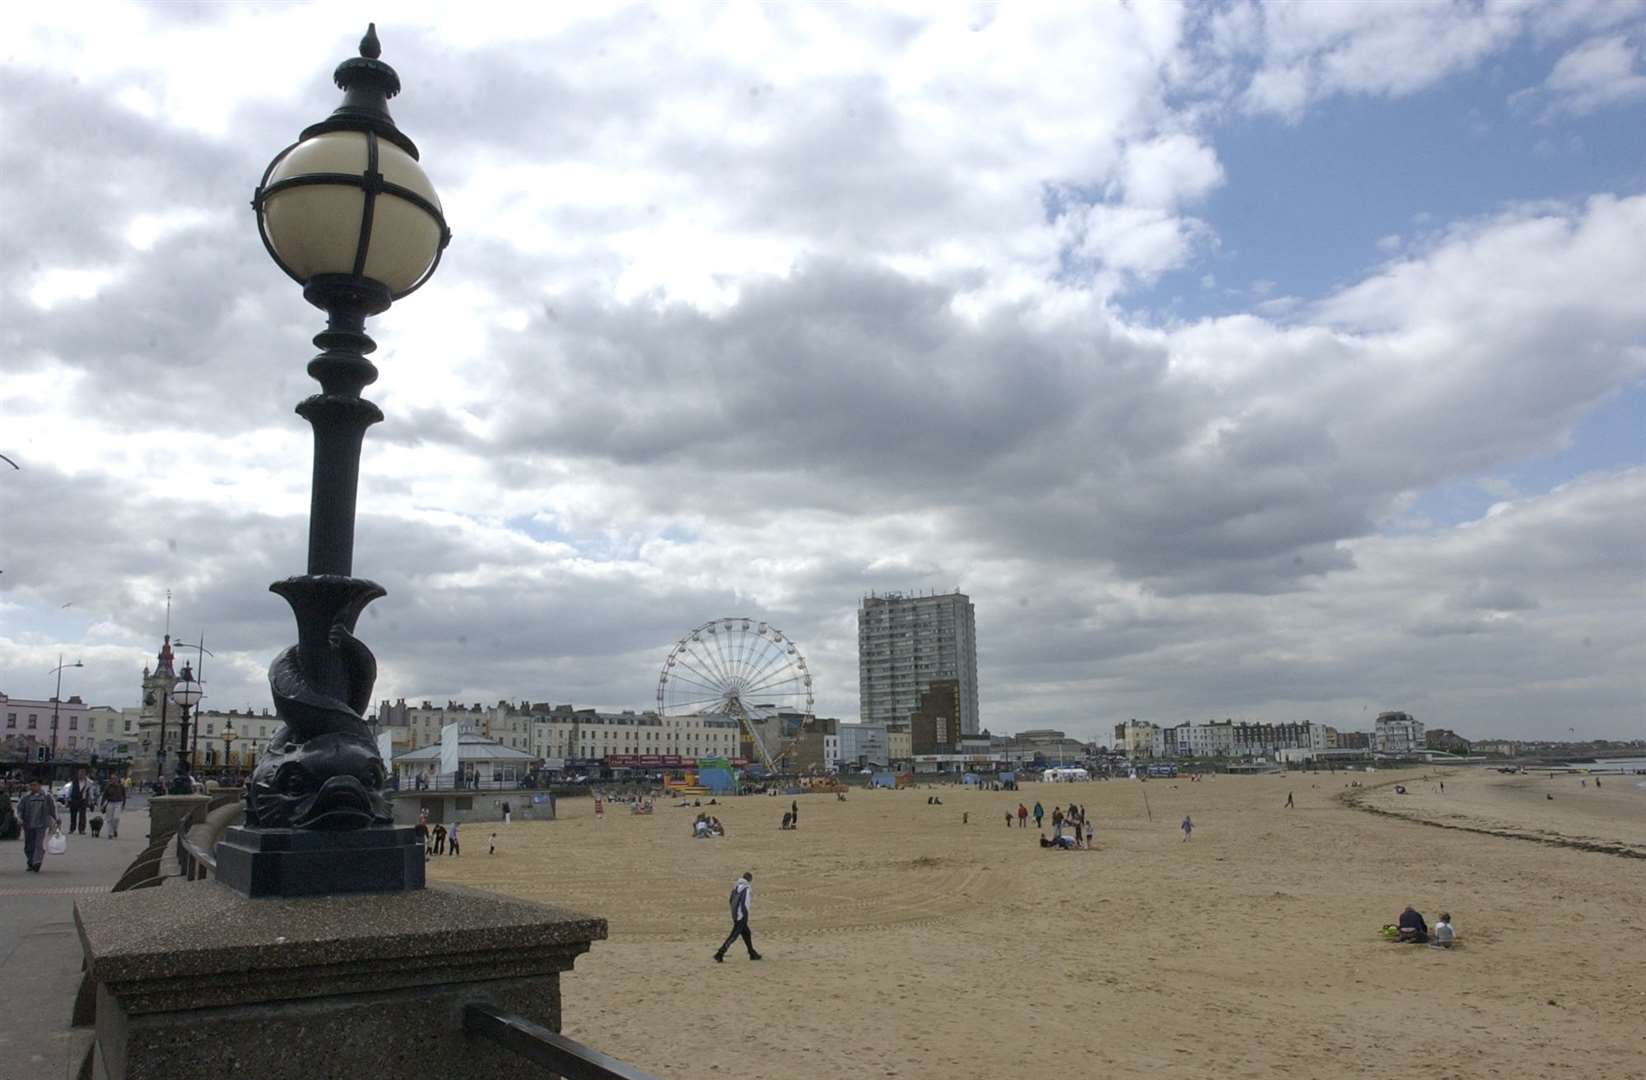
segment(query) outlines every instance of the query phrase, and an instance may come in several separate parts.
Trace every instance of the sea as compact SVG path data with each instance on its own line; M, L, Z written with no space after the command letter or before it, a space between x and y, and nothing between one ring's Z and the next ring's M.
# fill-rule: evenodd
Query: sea
M1646 757L1634 758L1614 758L1600 759L1590 763L1574 764L1574 767L1584 767L1597 771L1619 771L1631 773L1641 770L1646 770Z

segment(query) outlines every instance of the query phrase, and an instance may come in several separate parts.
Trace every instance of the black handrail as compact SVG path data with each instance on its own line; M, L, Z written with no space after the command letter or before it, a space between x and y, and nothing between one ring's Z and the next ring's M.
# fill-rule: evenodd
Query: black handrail
M469 1033L487 1038L568 1080L658 1080L652 1076L571 1039L517 1016L501 1013L487 1004L471 1003L464 1008L464 1027Z

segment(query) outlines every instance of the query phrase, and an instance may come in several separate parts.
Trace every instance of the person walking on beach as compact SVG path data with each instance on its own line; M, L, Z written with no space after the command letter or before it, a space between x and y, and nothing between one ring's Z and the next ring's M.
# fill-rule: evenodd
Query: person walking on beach
M454 821L451 825L447 833L448 853L451 857L460 855L458 832L460 823Z
M432 849L426 815L421 815L414 831L415 835L423 846L425 851L426 862L432 854Z
M494 831L490 836L490 844L488 854L491 855L495 855L496 836L498 836Z
M797 800L791 801L791 822L793 826L797 827L798 823L798 805Z
M509 824L512 820L511 808L509 802L505 801L501 805L502 819L504 824Z
M1042 820L1045 814L1044 808L1038 800L1033 809L1033 813L1036 823L1037 829L1043 829Z
M39 778L31 778L28 791L19 799L16 809L16 815L22 827L27 871L40 872L46 853L47 831L58 829L60 825L55 802L43 789Z
M1295 808L1293 793L1288 792L1285 808Z
M1186 815L1181 824L1184 842L1188 841L1194 827L1190 816Z
M107 818L110 840L117 838L120 820L127 800L127 793L124 785L119 778L113 778L105 787L102 794L103 805L102 809Z
M752 872L745 872L735 884L729 898L731 915L733 922L732 930L721 946L714 954L714 961L723 963L726 952L735 940L741 937L747 949L750 960L761 960L761 954L754 949L749 926L752 885Z
M1027 808L1020 801L1017 811L1017 819L1019 828L1026 827L1026 821L1028 814Z
M447 831L444 825L437 823L433 828L432 832L433 840L433 854L438 856L445 854L445 845L447 837Z

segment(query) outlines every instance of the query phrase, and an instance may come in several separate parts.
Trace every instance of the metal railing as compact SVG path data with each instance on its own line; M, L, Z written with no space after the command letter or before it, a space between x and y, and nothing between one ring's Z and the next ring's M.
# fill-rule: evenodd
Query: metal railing
M419 794L449 793L548 790L540 785L534 788L526 786L528 778L524 775L504 778L483 778L478 781L452 774L441 774L425 778L421 787L414 781L401 780L393 790L396 795L414 796Z
M216 841L223 829L216 829L204 844L196 843L192 837L195 827L211 824L212 815L226 807L231 807L240 802L241 795L217 795L207 804L196 807L178 823L176 834L176 857L184 879L189 881L206 880L215 877L216 861L214 851Z
M657 1078L562 1035L517 1016L502 1013L488 1005L473 1003L464 1008L464 1028L471 1034L486 1038L567 1080L657 1080Z

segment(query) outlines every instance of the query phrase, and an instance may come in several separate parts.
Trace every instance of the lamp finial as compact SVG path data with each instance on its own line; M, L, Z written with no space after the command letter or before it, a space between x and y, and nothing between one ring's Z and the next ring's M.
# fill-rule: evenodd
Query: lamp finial
M362 57L375 60L381 57L381 46L376 31L374 22L368 24L368 29L365 35L361 40L359 46L359 52Z

